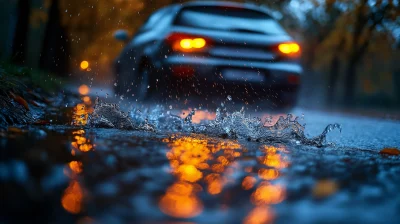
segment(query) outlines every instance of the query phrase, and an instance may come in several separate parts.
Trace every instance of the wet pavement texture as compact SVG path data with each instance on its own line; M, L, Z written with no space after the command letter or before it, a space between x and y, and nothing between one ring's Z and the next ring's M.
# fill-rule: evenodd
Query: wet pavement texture
M399 223L400 216L400 156L379 153L384 147L400 148L400 122L295 109L293 113L299 115L304 114L305 136L318 136L329 123L341 123L343 132L334 131L329 134L323 148L303 143L296 139L285 141L256 141L246 138L222 138L212 134L197 134L169 129L154 132L149 129L131 130L92 128L81 124L69 125L22 126L1 132L0 145L1 152L0 175L2 198L1 223L33 222L80 223L339 223ZM83 105L78 105L75 115L85 120L87 115L78 109ZM198 116L214 119L214 115L205 115L199 112ZM261 112L253 116L270 117ZM275 123L279 118L275 115L270 122Z

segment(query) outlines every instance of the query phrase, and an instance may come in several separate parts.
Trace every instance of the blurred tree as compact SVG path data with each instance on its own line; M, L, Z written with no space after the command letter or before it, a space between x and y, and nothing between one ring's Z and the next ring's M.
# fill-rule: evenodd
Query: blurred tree
M347 13L346 16L349 22L348 26L348 30L350 30L350 45L348 53L348 63L345 75L345 93L344 100L345 104L349 105L354 102L354 98L356 83L356 73L357 75L356 66L357 64L367 51L370 44L374 37L374 33L384 33L389 36L393 35L391 31L386 29L386 24L397 23L400 16L400 11L398 1L396 6L392 0L385 1L381 0L372 1L366 0L359 0L357 1L350 1L346 2L350 10L351 8L351 14Z
M303 59L305 67L311 70L311 68L315 65L316 61L325 60L325 64L328 64L329 71L327 74L328 85L326 88L326 101L328 105L332 105L333 103L340 72L342 51L343 51L345 44L345 39L342 30L337 29L338 24L342 24L342 19L340 19L342 12L337 4L333 4L336 2L327 0L324 5L317 1L311 1L313 10L306 12L306 20L304 36L305 44L304 42L305 48L303 52ZM332 39L334 40L327 44L329 45L328 49L324 49L323 52L318 51L320 46L328 40Z
M39 63L40 68L44 70L50 71L56 74L63 75L67 74L69 69L69 44L67 43L65 30L63 26L61 26L61 22L59 6L59 0L52 0L50 3L48 15L48 21L46 25L41 52Z
M28 32L29 27L30 9L31 6L30 1L19 0L18 2L17 9L17 23L15 29L16 29L14 35L12 47L12 62L16 63L17 64L22 64L24 63L26 58L25 57L27 45L27 41L28 35L26 35Z
M362 0L346 1L348 0L332 0L318 1L310 0L309 2L313 4L312 10L306 12L306 20L304 36L305 38L304 59L306 68L312 65L329 68L328 77L327 101L331 104L337 86L342 62L341 58L346 58L346 67L344 73L344 97L343 102L348 105L354 103L354 97L356 89L357 79L357 66L361 60L368 52L375 51L391 52L391 48L383 47L372 49L370 44L374 42L373 46L386 43L390 46L394 39L394 27L399 26L399 3L389 0L378 0L374 1Z
M107 1L89 0L84 1L76 0L60 0L60 8L62 24L67 27L68 33L67 38L71 46L71 57L72 61L71 65L75 68L79 68L79 65L82 60L88 60L90 63L90 68L92 72L97 75L109 74L110 64L121 51L125 43L115 40L113 35L116 30L125 29L131 36L135 33L153 11L170 4L174 0L111 0Z

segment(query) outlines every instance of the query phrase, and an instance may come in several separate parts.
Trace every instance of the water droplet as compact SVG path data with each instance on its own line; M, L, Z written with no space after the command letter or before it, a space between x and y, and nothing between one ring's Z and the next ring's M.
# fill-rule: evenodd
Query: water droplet
M115 86L119 85L115 82L114 85Z
M169 108L171 111L173 109L172 105L170 105Z
M230 102L232 99L231 95L228 95L227 98Z
M271 115L267 117L265 121L266 124L271 124L273 119L272 115Z

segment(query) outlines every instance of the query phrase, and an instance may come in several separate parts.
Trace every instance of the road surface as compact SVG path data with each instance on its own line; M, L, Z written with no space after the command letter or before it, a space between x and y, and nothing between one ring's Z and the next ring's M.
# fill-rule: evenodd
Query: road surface
M329 123L339 123L342 127L342 132L335 130L329 133L324 147L316 147L301 143L294 138L279 142L258 142L244 138L234 139L229 137L220 138L212 133L198 134L168 130L147 131L93 128L83 125L57 124L41 126L17 127L1 133L0 146L2 157L0 164L0 177L3 188L1 222L35 220L63 223L278 223L400 223L400 156L378 153L385 148L400 148L400 122L338 113L321 112L296 108L292 113L301 117L300 122L305 124L305 133L308 138L319 135ZM193 119L194 124L201 118L215 119L215 114L198 111ZM259 112L249 116L269 117L269 113ZM189 111L171 111L185 118ZM271 125L280 117L273 115Z

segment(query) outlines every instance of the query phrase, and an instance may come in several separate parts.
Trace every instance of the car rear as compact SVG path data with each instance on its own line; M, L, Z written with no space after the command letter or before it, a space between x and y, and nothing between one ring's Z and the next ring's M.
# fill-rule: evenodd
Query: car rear
M219 99L230 95L249 103L277 99L287 101L292 99L283 99L280 95L290 95L295 98L300 81L302 69L299 63L300 47L281 27L276 21L267 14L255 7L249 7L242 4L216 3L211 5L203 4L189 4L183 7L177 15L163 42L159 56L158 68L168 75L161 77L167 83L165 91L170 98L189 98L197 97L209 99Z

